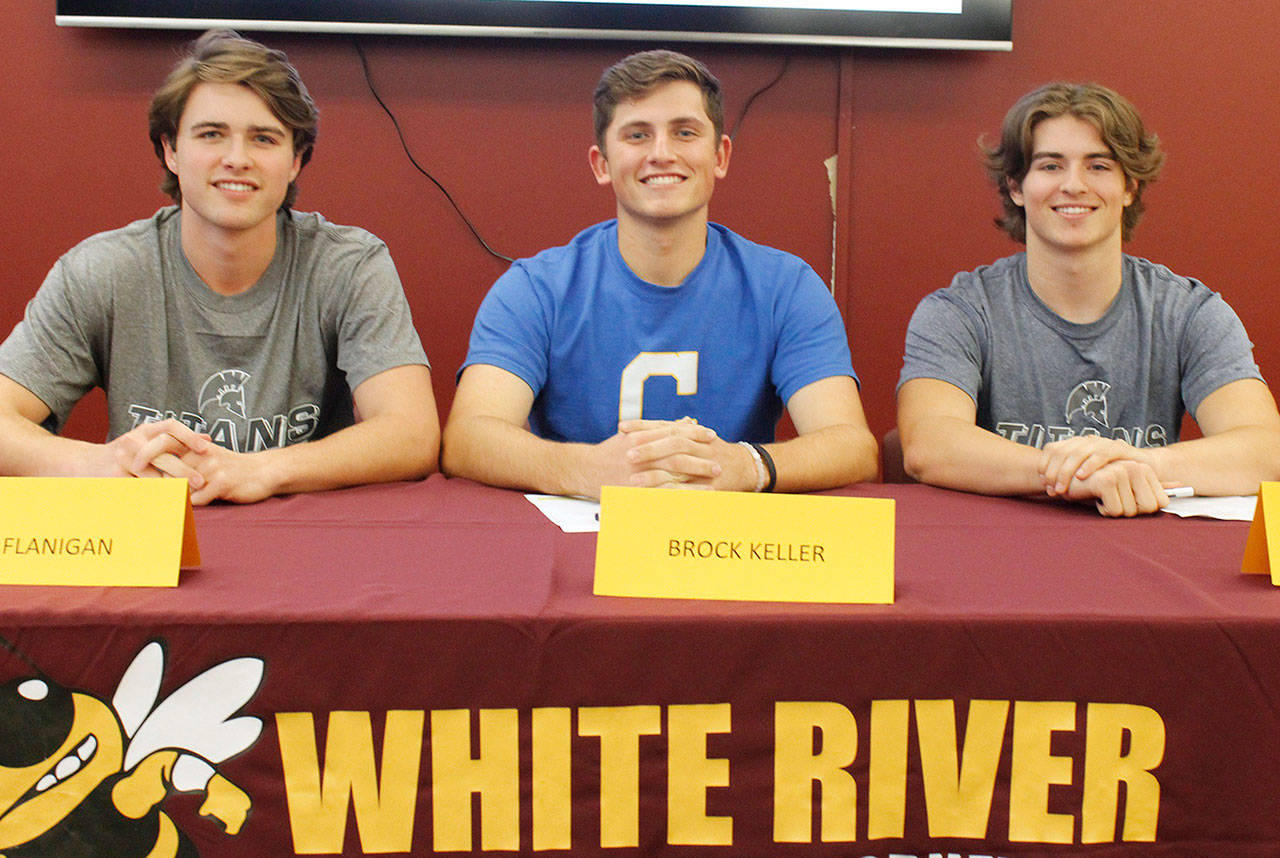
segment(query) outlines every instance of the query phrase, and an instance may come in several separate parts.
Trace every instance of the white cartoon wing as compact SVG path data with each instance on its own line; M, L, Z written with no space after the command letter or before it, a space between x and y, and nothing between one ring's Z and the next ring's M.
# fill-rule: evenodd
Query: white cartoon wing
M231 717L256 694L264 673L264 663L260 658L246 657L223 662L193 678L158 704L137 727L126 750L123 768L127 772L148 755L158 750L169 749L188 752L216 764L248 748L257 740L262 728L261 720L253 716Z
M160 687L164 664L164 649L158 641L151 641L140 650L122 677L112 700L112 704L120 719L125 735L132 737L153 707Z

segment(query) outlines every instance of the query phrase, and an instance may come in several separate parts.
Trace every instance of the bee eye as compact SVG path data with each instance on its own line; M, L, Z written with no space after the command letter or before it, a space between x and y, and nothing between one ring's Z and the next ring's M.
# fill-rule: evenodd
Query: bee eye
M0 767L23 768L45 761L55 754L68 737L75 721L75 708L70 690L38 678L25 678L0 685Z
M20 696L32 701L39 701L44 699L48 696L49 690L48 685L40 679L32 679L20 684L17 690Z

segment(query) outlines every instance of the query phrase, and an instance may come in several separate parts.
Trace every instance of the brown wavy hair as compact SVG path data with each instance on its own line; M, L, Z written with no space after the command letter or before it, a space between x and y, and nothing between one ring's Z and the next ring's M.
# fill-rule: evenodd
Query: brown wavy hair
M149 134L165 174L159 188L180 205L182 200L178 179L165 162L163 143L174 144L182 114L192 91L200 83L233 83L245 86L261 98L268 108L290 131L295 154L301 155L301 166L311 159L318 130L318 111L296 71L284 53L243 37L229 29L215 29L205 33L191 45L188 53L171 71L153 97L149 112ZM288 188L281 210L292 207L297 195L296 180Z
M1146 130L1138 112L1128 100L1107 87L1092 83L1080 84L1056 82L1041 86L1019 99L1004 117L999 146L988 147L980 137L979 143L988 173L997 186L1004 209L1003 215L995 219L996 225L1021 244L1027 239L1025 210L1013 202L1009 186L1020 186L1030 167L1034 129L1042 121L1064 115L1071 115L1094 126L1133 187L1132 202L1125 208L1122 218L1122 240L1129 239L1145 208L1142 195L1146 185L1157 178L1165 157L1156 135Z

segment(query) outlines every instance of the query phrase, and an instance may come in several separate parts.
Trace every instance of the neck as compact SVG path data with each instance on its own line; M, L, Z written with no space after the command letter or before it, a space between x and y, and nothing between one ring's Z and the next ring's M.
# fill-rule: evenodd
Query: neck
M1027 248L1027 269L1030 286L1037 297L1056 314L1069 322L1084 324L1096 321L1104 315L1120 290L1122 279L1122 253L1118 237L1114 244L1076 253L1066 252L1041 246L1029 234Z
M635 219L620 211L618 215L618 233L619 249L625 263L638 277L652 284L667 287L678 287L697 266L705 253L707 238L707 222L705 212L698 218L689 218L673 224L648 222Z
M270 218L248 230L229 230L210 226L194 217L182 217L181 222L181 237L182 249L189 263L203 282L214 292L224 295L233 295L247 291L257 283L273 259L277 242L275 218Z

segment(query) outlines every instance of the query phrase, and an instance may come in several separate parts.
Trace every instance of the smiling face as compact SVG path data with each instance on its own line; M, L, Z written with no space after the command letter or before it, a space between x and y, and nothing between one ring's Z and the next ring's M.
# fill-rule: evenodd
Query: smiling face
M1134 183L1128 178L1093 124L1068 113L1040 121L1034 128L1032 150L1028 172L1020 184L1009 183L1010 199L1025 210L1027 253L1075 253L1102 249L1120 254L1124 210L1133 200Z
M618 104L603 138L603 146L592 146L588 154L597 183L612 186L616 197L620 223L645 223L653 225L706 224L708 207L716 179L726 176L731 146L728 136L717 135L705 108L702 91L691 81L673 81L656 86L640 98Z
M301 156L295 153L292 135L255 92L238 84L204 82L193 88L182 114L175 138L164 142L165 163L178 178L181 193L185 235L188 228L197 233L217 232L226 235L250 232L270 232L273 237L275 214L301 167Z

